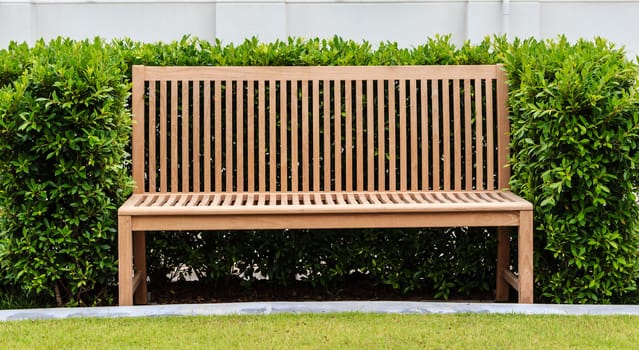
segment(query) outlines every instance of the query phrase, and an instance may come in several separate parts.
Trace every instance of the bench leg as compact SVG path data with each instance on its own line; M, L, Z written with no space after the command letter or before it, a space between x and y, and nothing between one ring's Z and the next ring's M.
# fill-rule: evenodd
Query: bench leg
M147 304L147 285L146 256L145 231L137 231L133 233L133 248L134 262L136 270L136 279L139 278L139 284L134 292L134 300L136 304Z
M505 277L506 270L509 270L510 256L510 239L511 229L501 227L497 229L498 240L498 244L496 274L497 279L496 288L496 293L495 297L497 302L509 302L509 296L510 286Z
M533 275L533 211L522 211L520 214L520 219L518 241L518 270L519 274L518 278L519 282L519 303L533 303L534 294L533 293L534 282Z
M131 216L118 216L118 262L119 294L119 306L131 306L133 303L133 255L133 240L131 228Z

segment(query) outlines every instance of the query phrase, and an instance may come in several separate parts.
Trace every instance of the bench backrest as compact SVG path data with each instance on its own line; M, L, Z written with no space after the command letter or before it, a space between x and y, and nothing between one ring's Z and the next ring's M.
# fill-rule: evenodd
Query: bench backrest
M377 66L345 67L133 67L133 175L137 185L136 192L308 191L475 190L507 188L510 174L506 165L509 137L506 76L501 65L479 66Z

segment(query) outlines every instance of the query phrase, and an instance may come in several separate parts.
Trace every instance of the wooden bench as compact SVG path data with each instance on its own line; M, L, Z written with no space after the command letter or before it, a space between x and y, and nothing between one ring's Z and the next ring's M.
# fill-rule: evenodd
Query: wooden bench
M134 66L133 71L133 175L136 185L134 193L119 209L119 304L146 303L145 231L172 230L232 230L322 228L460 227L498 227L497 301L508 301L510 285L519 292L519 303L533 302L533 205L508 191L510 173L507 165L509 137L506 76L501 66L282 67L156 67ZM512 228L518 228L518 275L510 271L509 243Z

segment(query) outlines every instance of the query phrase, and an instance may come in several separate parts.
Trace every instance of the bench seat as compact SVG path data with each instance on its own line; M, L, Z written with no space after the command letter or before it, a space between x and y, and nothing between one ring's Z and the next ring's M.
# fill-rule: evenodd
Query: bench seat
M511 211L532 210L531 204L513 193L506 191L478 191L474 192L458 191L441 191L435 192L405 191L381 192L354 191L350 192L284 192L261 193L257 192L227 193L180 193L136 194L130 197L119 210L119 215L139 216L189 215L260 214L340 213L434 212L461 211Z
M505 226L517 227L522 223L521 212L531 212L532 205L509 191L482 191L472 192L450 191L426 192L415 191L373 192L359 192L295 193L205 193L141 194L133 195L119 210L120 217L128 217L133 231L178 230L217 230L282 229L378 228L405 227Z

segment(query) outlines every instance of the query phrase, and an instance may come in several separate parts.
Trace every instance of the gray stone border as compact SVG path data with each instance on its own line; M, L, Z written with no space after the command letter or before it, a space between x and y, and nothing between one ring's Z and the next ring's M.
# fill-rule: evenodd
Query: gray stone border
M388 301L337 301L333 302L257 302L239 303L151 305L124 307L57 308L10 310L0 310L0 321L81 318L163 317L168 316L193 316L254 315L264 315L282 313L335 313L348 312L406 314L448 314L471 313L501 314L550 315L630 315L639 316L639 305L572 305L538 304L529 305L519 304L490 303L418 302Z

